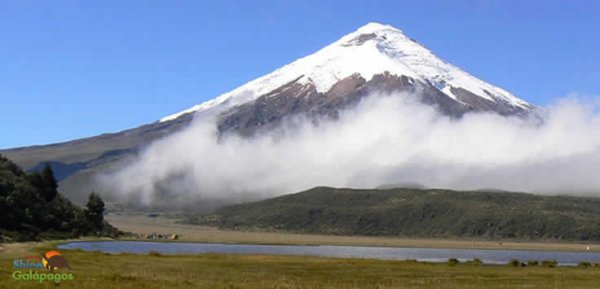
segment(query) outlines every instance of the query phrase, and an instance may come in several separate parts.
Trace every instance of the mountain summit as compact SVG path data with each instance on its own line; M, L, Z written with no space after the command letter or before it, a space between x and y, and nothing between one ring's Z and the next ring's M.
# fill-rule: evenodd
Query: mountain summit
M531 105L500 88L485 82L442 60L422 45L404 35L401 31L391 26L377 23L369 23L311 55L301 58L270 73L249 82L227 93L178 113L162 118L161 122L170 121L188 113L207 111L217 108L221 111L245 105L258 100L263 103L276 100L281 101L281 94L290 89L295 89L295 95L287 91L286 102L299 102L312 96L326 97L332 94L337 98L354 94L363 87L368 86L369 93L374 90L418 92L423 97L424 102L441 106L441 110L453 114L461 114L468 111L493 111L503 114L519 113L532 109ZM323 104L310 103L318 106Z

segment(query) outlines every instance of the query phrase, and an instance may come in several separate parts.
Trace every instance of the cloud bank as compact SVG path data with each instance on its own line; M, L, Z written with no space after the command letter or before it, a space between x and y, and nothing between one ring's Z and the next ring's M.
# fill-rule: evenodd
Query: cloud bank
M218 139L215 119L197 117L190 127L148 146L132 164L112 175L103 178L117 193L144 204L151 204L156 201L185 202L191 197L195 199L227 199L248 200L290 193L322 185L340 187L373 188L385 185L416 183L429 187L460 189L494 188L503 190L600 196L600 117L597 104L570 98L561 100L528 117L504 117L490 113L467 114L458 120L439 114L435 109L412 100L409 95L382 95L367 97L353 109L342 111L337 121L321 120L318 125L297 117L284 123L278 133L268 133L252 138L244 138L231 134Z

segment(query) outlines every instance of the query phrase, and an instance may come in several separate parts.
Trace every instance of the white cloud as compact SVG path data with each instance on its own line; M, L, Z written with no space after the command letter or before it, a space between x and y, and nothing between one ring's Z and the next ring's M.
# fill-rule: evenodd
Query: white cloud
M408 95L369 96L355 108L342 112L338 121L321 121L319 127L298 118L289 121L300 125L283 125L283 134L270 133L248 139L233 135L218 140L214 120L198 119L188 128L148 147L133 164L115 174L104 178L120 194L141 198L142 202L149 203L164 194L171 200L185 200L191 197L210 199L244 198L251 199L290 193L321 185L341 187L372 188L387 184L419 183L429 187L460 189L490 188L545 193L580 194L600 194L600 117L594 104L585 104L574 98L565 99L541 110L537 115L526 118L504 117L489 113L469 114L459 119L453 119L439 114L431 107L411 101Z

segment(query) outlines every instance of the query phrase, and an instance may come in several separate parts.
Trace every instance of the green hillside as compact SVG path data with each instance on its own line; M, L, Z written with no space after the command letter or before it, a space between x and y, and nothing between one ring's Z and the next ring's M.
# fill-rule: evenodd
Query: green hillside
M522 193L409 189L364 190L318 187L302 192L261 201L224 207L209 215L197 216L188 216L184 222L217 226L232 229L263 229L310 233L420 237L469 237L491 239L518 239L531 240L544 239L567 240L600 240L600 198L552 196L542 196Z

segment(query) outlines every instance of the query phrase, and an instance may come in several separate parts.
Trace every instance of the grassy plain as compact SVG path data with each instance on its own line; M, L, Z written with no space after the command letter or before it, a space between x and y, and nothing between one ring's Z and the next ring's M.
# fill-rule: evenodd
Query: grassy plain
M180 240L198 242L245 243L268 244L336 245L386 246L393 247L420 247L443 248L509 249L542 250L586 251L589 246L590 251L600 251L600 244L594 243L552 242L529 242L477 240L453 239L427 239L357 236L345 236L275 232L261 231L245 231L225 230L211 227L181 224L176 223L176 219L161 217L147 217L146 215L110 214L106 218L113 226L124 231L142 234L150 234L154 232L161 234L179 234Z
M59 286L52 282L12 281L12 259L29 254L39 254L54 247L55 243L20 243L0 246L0 289L39 288L82 288L99 289L122 288L208 288L215 289L248 288L252 289L287 288L354 288L359 289L380 288L438 288L493 289L536 288L569 289L598 288L600 281L600 268L561 267L557 268L533 267L519 267L460 264L455 266L407 261L394 261L326 258L298 256L232 255L207 254L203 255L137 255L125 254L111 255L97 252L61 251L62 255L69 260L75 280L62 282Z

